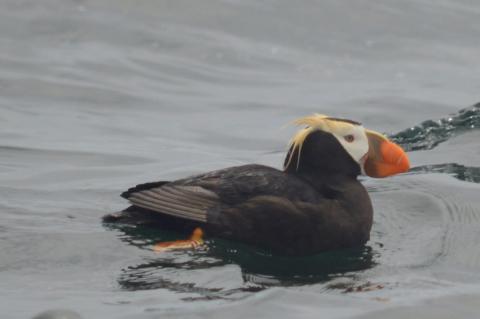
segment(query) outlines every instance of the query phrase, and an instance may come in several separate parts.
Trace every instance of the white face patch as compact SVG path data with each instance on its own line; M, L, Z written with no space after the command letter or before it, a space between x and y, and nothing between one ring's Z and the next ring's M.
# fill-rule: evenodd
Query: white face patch
M297 167L300 160L300 155L303 144L308 136L316 130L320 130L332 134L338 141L352 158L360 165L362 172L364 171L364 162L369 151L369 141L367 135L367 131L363 126L356 122L328 117L320 114L316 114L296 120L294 124L301 125L305 125L306 127L297 132L292 139L289 148L298 150ZM292 157L295 152L292 151L286 161L285 167L287 167L292 160Z
M363 126L359 125L344 125L340 130L335 130L329 131L340 143L344 148L357 163L363 168L363 163L365 156L369 150L369 144L366 132Z

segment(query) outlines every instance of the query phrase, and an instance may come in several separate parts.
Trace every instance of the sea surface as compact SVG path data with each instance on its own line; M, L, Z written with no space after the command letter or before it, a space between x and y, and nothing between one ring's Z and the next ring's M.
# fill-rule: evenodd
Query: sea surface
M77 313L83 318L370 318L478 318L480 303L480 104L480 2L471 0L338 1L334 0L211 0L205 1L127 0L0 0L0 319L31 318L44 310L64 308ZM273 256L251 246L210 238L205 249L157 254L150 249L153 242L181 237L173 232L102 224L101 216L127 207L128 203L118 195L127 188L143 182L174 179L210 170L249 163L260 163L281 168L288 140L295 131L291 121L316 112L360 121L368 128L383 132L408 149L412 165L411 172L386 179L361 178L372 198L375 212L371 240L362 248L296 258Z

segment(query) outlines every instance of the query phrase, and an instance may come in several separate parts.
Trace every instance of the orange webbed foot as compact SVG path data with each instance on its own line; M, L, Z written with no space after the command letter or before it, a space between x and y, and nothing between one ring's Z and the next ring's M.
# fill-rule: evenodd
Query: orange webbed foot
M196 249L204 244L203 235L204 235L203 231L200 227L196 227L192 233L189 239L185 240L180 240L165 242L161 242L154 245L153 250L156 252L163 252L175 250L186 249Z

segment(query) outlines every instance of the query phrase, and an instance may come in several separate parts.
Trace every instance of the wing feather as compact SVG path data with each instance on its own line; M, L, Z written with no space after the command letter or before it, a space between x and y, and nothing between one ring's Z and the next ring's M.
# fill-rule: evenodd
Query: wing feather
M195 193L188 190L190 189L183 189L179 190L178 187L171 187L164 186L166 187L157 188L152 190L156 195L165 198L170 198L175 200L179 200L186 201L193 203L196 205L200 205L202 204L206 206L210 206L218 202L218 196L212 192L211 193L215 195L215 199L212 199L203 195L200 193Z
M192 214L184 213L184 212L177 209L173 209L170 207L165 206L161 206L157 204L148 202L147 201L143 201L140 203L131 202L136 206L147 209L164 214L173 216L185 219L203 222L205 222L205 220L201 218L199 218L196 214Z
M208 210L220 204L218 195L211 191L198 186L189 186L165 184L159 187L155 187L150 189L143 189L139 191L128 194L128 200L134 205L157 212L185 219L203 222L207 221Z

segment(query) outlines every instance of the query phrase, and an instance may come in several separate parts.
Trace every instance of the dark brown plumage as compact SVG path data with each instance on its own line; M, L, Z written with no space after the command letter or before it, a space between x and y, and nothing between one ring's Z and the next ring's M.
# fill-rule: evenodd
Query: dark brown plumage
M297 134L286 157L284 171L261 165L247 165L228 168L169 182L165 181L138 185L121 194L133 205L119 214L105 216L105 222L125 222L144 223L191 232L196 227L201 227L207 235L235 240L270 249L280 254L295 255L313 254L326 250L362 245L369 240L373 211L369 196L364 187L357 179L364 161L369 161L369 154L375 161L369 162L370 170L379 176L388 176L408 169L408 159L400 148L372 130L367 132L356 122L320 116L305 118L309 126ZM348 134L348 143L355 139L351 130L362 143L349 151L339 141L338 134ZM375 148L368 147L367 134ZM355 160L353 154L360 159ZM319 128L312 127L317 124Z
M159 182L139 185L123 193L122 197L130 200L133 205L129 212L135 211L135 207L141 207L141 212L153 215L160 220L166 215L183 221L177 221L176 226L186 229L201 226L208 236L216 236L241 241L262 247L270 248L276 252L293 255L310 254L329 249L361 245L368 240L372 219L372 209L369 197L365 189L355 178L361 172L359 167L333 138L330 134L319 132L310 136L304 144L302 157L305 164L299 166L298 171L293 169L296 162L292 162L285 172L261 165L248 165L229 168L171 182ZM306 160L313 155L318 143L328 146L328 155L320 156L319 167L314 167ZM165 227L176 223L170 218L165 218Z

